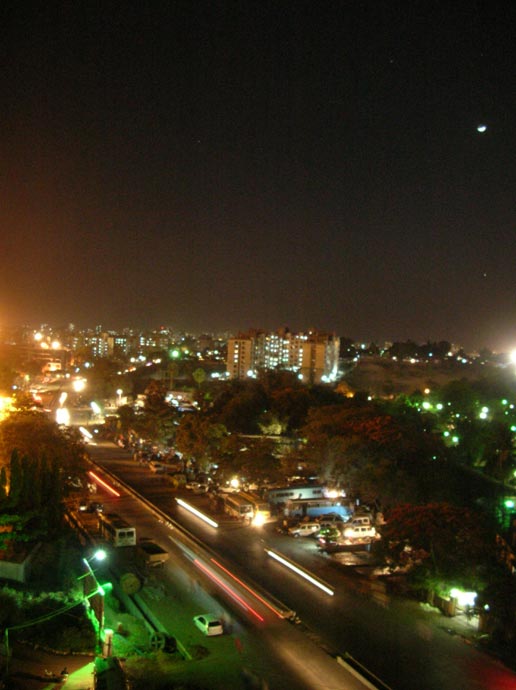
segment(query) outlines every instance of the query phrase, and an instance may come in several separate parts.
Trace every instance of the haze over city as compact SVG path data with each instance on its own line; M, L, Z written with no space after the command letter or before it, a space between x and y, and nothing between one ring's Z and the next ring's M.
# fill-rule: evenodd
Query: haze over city
M472 348L512 349L516 342L514 207L515 153L514 114L514 4L507 2L450 5L441 1L296 3L263 2L104 4L101 12L88 4L8 5L3 8L0 233L2 252L0 324L33 323L153 327L163 324L190 331L240 331L252 327L326 330L368 341L445 339Z

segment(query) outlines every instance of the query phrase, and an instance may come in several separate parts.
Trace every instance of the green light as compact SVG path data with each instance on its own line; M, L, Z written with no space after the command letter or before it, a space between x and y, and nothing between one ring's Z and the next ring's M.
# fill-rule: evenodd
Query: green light
M426 401L424 403L423 401L422 407L426 410L432 409L431 408L431 403L430 403Z
M515 503L514 500L510 499L506 499L508 500L505 500L504 504L506 508L513 508L515 507Z
M443 434L443 436L447 437L450 436L450 432L448 431L444 431Z
M456 444L460 443L459 442L459 437L457 436L453 436L452 438L452 442Z
M508 400L506 399L502 399L501 402L501 404L505 406L506 405L508 404Z
M171 358L176 359L180 357L180 351L176 349L169 351L169 353Z
M441 410L443 409L443 405L442 403L438 403L436 406L436 409L440 411Z
M510 429L512 432L516 432L516 425L512 425L510 428Z

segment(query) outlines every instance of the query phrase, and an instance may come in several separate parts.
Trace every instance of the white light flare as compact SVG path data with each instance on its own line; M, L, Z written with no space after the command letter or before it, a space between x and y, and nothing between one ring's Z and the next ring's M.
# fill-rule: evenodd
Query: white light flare
M204 521L211 526L215 528L219 527L218 523L202 513L198 510L181 499L176 497L176 502L190 512Z
M330 596L334 596L334 591L312 576L278 554L271 550L266 549L266 553L271 557L305 579L312 584L317 587Z

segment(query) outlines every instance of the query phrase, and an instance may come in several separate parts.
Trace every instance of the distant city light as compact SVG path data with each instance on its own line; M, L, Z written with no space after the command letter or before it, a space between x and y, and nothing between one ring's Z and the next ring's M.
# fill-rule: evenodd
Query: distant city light
M487 125L483 124L479 124L477 127L477 132L482 133L486 132L487 130Z

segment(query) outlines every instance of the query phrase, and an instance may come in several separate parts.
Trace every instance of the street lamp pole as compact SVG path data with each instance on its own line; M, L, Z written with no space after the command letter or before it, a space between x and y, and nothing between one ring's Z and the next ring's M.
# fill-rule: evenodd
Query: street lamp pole
M82 576L84 578L84 591L86 600L91 608L96 621L95 626L97 629L97 651L102 651L102 635L104 628L104 601L105 591L98 581L94 571L91 566L90 559L83 557L83 562L86 567L87 572ZM106 552L102 550L98 550L91 558L101 561L106 558ZM93 586L90 586L91 579L93 582Z

